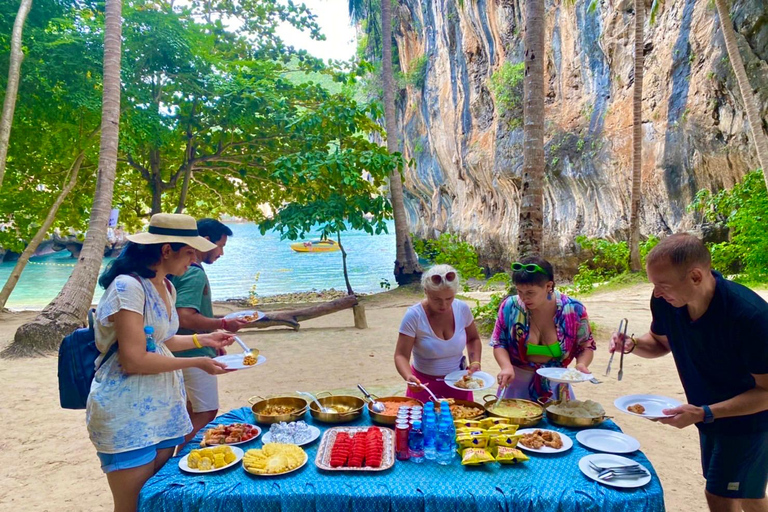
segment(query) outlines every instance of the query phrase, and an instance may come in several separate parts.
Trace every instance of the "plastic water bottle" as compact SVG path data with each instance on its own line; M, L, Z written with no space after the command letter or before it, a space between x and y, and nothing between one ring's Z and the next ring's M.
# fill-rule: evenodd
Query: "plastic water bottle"
M434 412L427 412L424 418L423 428L424 440L424 455L427 460L435 460L437 457L436 445L437 431L437 420Z
M146 339L146 352L156 352L157 350L154 337L154 328L151 326L145 326L144 331Z
M440 422L437 431L437 435L436 446L437 456L436 460L438 464L445 465L449 465L453 457L453 450L455 443L452 426L449 420L446 418Z
M416 463L422 463L424 460L424 435L422 429L422 422L418 420L412 424L409 434L409 450L410 460Z
M442 420L442 418L446 417L446 416L450 415L450 407L449 403L445 400L441 400L440 403L440 413L438 418L438 422Z

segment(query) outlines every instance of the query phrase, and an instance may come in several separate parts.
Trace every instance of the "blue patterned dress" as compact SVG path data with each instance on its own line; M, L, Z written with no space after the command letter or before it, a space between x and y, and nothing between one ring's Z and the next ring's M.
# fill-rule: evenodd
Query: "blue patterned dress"
M86 420L90 438L98 452L108 454L121 453L154 445L162 441L184 436L193 429L186 409L186 397L181 370L151 375L129 375L124 372L117 351L99 368L95 376L88 399ZM164 343L176 333L179 323L175 306L176 291L171 287L171 314L169 318L165 303L151 282L147 279L121 275L106 289L97 307L95 324L96 344L103 355L116 340L116 326L108 318L121 310L134 311L144 316L144 326L153 326L157 353L170 357L175 357ZM101 361L101 357L96 362L97 366Z

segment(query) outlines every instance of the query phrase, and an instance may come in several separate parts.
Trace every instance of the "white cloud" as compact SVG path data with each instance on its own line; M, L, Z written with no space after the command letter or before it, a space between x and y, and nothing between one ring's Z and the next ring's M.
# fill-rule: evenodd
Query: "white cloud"
M348 0L303 0L304 4L317 16L316 20L326 38L326 41L315 41L310 37L308 32L301 32L290 26L284 24L278 28L277 33L285 42L299 49L304 49L314 56L326 60L330 59L339 60L348 60L354 56L356 47L356 37L355 30L350 23L348 11Z

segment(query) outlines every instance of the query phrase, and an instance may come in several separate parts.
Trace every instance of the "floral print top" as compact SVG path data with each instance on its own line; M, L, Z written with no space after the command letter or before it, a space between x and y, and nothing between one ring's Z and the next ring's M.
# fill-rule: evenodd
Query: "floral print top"
M186 397L181 370L151 375L130 375L124 372L119 360L119 351L113 354L98 369L92 384L87 404L86 421L90 437L98 452L112 454L135 450L156 444L162 441L183 436L193 429L186 410ZM164 343L178 331L179 322L175 306L176 290L171 286L171 313L169 318L166 304L149 279L120 275L109 286L102 297L96 311L95 331L96 345L103 354L117 341L114 323L108 318L121 310L128 310L144 315L144 325L153 327L157 353L170 357L175 357ZM101 362L101 357L96 361L97 367Z
M525 357L530 330L530 318L524 304L517 295L508 297L501 303L490 344L494 348L503 347L508 351L512 364L517 367L528 368L533 371L541 367L564 367L585 350L596 350L596 344L592 334L586 309L581 302L556 291L554 297L556 308L554 319L558 340L562 353L561 357L542 364L531 362ZM530 389L532 398L551 396L548 381L540 378L537 373Z

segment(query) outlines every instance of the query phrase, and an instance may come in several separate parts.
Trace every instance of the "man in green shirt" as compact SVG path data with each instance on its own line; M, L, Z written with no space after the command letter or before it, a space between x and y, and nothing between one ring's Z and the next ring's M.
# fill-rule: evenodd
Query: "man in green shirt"
M196 251L196 260L183 276L171 278L177 292L176 308L179 318L179 334L201 334L221 329L231 332L236 332L247 323L232 319L216 318L213 313L210 284L201 263L212 264L223 255L228 238L234 234L225 224L213 219L202 219L197 222L199 235L214 243L217 247L207 252ZM193 431L184 438L187 443L197 432L216 417L219 407L217 378L195 368L183 370L188 403L187 407L193 427ZM174 353L175 357L194 357L205 356L213 358L219 355L214 348L203 347Z

